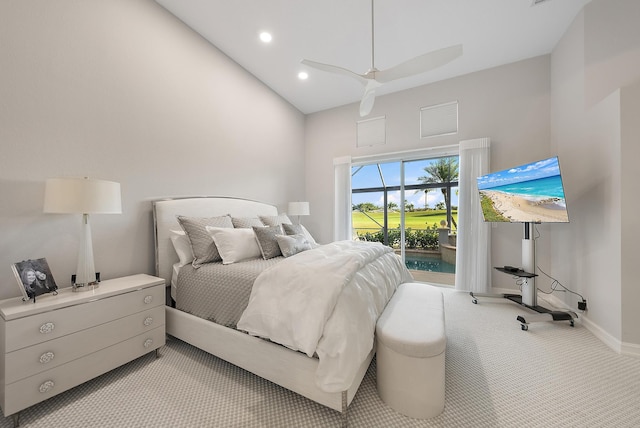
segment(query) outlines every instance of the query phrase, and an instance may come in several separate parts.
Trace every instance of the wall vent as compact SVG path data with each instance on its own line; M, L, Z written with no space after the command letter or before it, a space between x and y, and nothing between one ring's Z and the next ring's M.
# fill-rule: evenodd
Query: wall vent
M384 116L363 120L357 122L357 140L356 147L364 147L382 144L386 144L386 117Z
M454 134L458 132L458 101L431 106L423 107L420 110L420 138L426 138L438 136Z

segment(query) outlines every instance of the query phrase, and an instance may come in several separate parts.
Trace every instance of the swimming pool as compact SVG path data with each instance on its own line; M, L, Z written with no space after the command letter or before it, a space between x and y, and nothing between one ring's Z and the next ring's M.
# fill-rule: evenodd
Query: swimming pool
M408 269L412 270L416 270L436 272L455 274L455 265L442 261L439 257L429 254L411 253L407 252L405 255L405 263Z

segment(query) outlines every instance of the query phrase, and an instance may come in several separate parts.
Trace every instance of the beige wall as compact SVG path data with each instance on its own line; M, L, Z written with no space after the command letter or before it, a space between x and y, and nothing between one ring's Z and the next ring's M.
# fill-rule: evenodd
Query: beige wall
M637 260L637 232L633 227L638 208L634 191L640 178L636 164L639 133L637 122L640 95L636 83L640 75L640 38L635 17L640 15L640 4L633 0L599 0L591 2L577 18L554 51L551 60L552 114L552 144L563 158L572 160L562 164L563 172L572 186L567 195L571 224L554 235L551 247L553 252L553 275L572 289L577 290L588 299L588 310L581 318L600 337L612 347L627 353L640 355L640 302L632 267ZM573 306L576 298L566 294L563 300Z
M621 91L621 139L622 143L621 152L621 234L621 275L622 335L623 349L640 355L640 290L637 273L638 263L638 244L640 240L640 226L638 222L638 213L640 213L640 199L637 194L640 181L640 169L638 165L640 158L640 95L640 82L635 84L623 87Z
M356 149L356 123L359 119L357 103L309 115L306 119L306 192L312 208L312 216L305 221L321 241L330 241L333 236L333 159L342 156L356 157L382 153L419 149L455 144L462 140L484 137L491 137L491 169L497 170L547 157L550 153L549 148L550 133L549 122L549 56L543 56L392 94L378 97L370 117L387 116L387 144ZM421 107L457 100L459 104L459 132L455 135L423 139L419 139L419 111ZM521 265L521 241L524 229L519 224L499 224L493 230L492 237L494 241L492 257L495 265ZM515 288L514 282L509 276L495 272L493 276L493 286L501 288ZM544 247L547 234L543 233L538 247ZM546 251L540 251L540 260L546 260Z
M0 298L18 295L18 288L9 268L11 263L30 258L46 257L60 286L67 286L75 267L80 226L80 216L42 214L44 179L61 176L88 176L122 183L123 215L92 215L96 268L107 278L140 272L153 273L153 246L150 199L181 195L231 195L274 203L284 210L288 201L304 197L304 117L301 113L151 0L57 1L20 0L0 2L0 199Z

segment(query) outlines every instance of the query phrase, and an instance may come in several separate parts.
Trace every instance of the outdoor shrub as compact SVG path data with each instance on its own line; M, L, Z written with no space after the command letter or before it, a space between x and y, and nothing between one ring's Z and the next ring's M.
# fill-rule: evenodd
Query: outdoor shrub
M405 229L405 248L412 249L437 250L439 245L438 238L438 226L434 224L426 229ZM382 229L375 232L358 232L358 237L363 240L367 241L384 243L384 234ZM396 229L390 229L388 232L388 245L394 248L399 248L400 244L400 228Z

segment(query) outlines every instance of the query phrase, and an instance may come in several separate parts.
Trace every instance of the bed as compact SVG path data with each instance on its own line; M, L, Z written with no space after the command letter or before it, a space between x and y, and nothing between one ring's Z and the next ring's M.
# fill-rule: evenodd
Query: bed
M350 385L337 392L327 390L318 386L316 381L319 364L319 358L307 354L214 322L204 319L171 306L166 307L166 326L168 334L186 342L270 381L341 413L345 424L347 419L347 410L359 387L374 354L373 346L362 362L357 366L354 378ZM166 283L171 285L171 293L174 298L179 295L176 289L176 264L178 257L171 241L171 232L180 229L177 216L208 217L229 215L235 217L278 216L277 208L272 205L250 200L227 197L188 197L158 200L153 202L154 229L156 260L156 275L165 279ZM392 281L394 288L400 282L411 278L409 273L400 270ZM292 263L297 255L284 260Z

